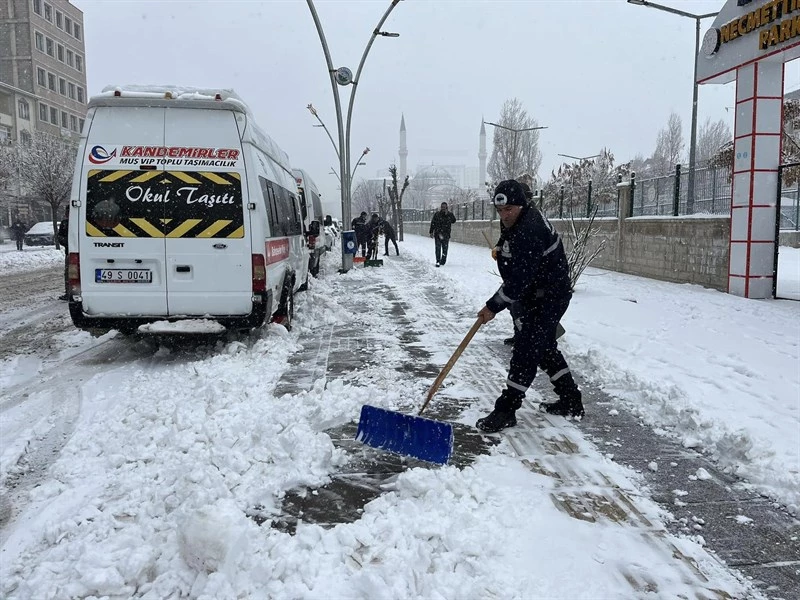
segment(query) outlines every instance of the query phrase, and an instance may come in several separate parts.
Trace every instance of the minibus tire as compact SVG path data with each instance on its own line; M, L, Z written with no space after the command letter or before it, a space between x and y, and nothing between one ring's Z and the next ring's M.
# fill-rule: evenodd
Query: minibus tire
M278 307L272 318L278 317L287 330L291 330L291 326L294 314L294 293L293 276L289 276L284 282Z

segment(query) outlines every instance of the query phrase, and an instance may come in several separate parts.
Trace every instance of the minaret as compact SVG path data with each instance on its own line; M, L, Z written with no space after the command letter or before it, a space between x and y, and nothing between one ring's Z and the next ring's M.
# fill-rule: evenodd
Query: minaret
M398 176L398 187L401 189L407 173L407 159L408 153L406 141L406 129L404 119L404 115L401 114L400 135L400 143L399 152L400 162Z
M486 160L487 156L486 145L486 135L484 122L482 121L480 131L479 156L479 174L478 189L482 190L485 184L486 178Z

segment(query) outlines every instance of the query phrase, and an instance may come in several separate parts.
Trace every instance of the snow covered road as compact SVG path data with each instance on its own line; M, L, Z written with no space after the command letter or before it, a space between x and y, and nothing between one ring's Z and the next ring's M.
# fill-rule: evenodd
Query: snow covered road
M355 269L345 277L335 274L337 256L326 255L323 276L297 299L297 325L291 333L277 326L187 351L162 345L136 357L137 341L113 339L132 352L108 371L98 361L92 378L80 384L81 404L72 433L41 481L28 493L28 509L5 528L0 565L0 594L9 598L113 597L276 598L628 598L649 593L666 598L759 598L761 594L707 551L699 534L677 536L665 527L669 516L650 499L639 475L615 462L585 434L593 414L579 426L535 412L529 403L520 414L522 424L504 436L479 436L471 425L491 405L504 379L507 356L499 342L511 328L506 316L475 338L431 404L431 415L455 418L460 455L453 465L437 469L397 459L363 506L341 507L347 516L320 524L296 511L292 527L283 527L292 500L323 496L333 483L387 458L346 438L365 402L408 412L417 407L428 385L474 320L475 311L496 285L486 251L454 245L446 268L434 270L425 239L410 238L382 269ZM582 365L589 364L576 342L599 330L586 324L579 294L566 325L565 349ZM74 331L59 340L64 348L98 343ZM623 337L635 331L619 327L613 311L596 319ZM607 293L587 279L590 299ZM0 375L10 379L15 366L7 359ZM616 290L625 297L642 293L629 288ZM730 528L747 528L745 515Z

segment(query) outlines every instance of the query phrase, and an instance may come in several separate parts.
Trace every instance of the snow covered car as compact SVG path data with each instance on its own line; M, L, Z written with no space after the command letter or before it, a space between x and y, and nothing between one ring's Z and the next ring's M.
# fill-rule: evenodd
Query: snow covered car
M42 222L39 222L32 226L24 235L24 244L30 246L43 246L54 245L54 224L50 221L46 221Z

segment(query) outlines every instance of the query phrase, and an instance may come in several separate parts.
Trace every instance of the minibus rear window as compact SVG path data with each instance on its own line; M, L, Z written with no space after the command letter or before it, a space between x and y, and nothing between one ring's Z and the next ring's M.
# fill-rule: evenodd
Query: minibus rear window
M86 202L86 235L93 237L244 238L244 217L240 174L234 172L111 170L95 169L88 172Z

